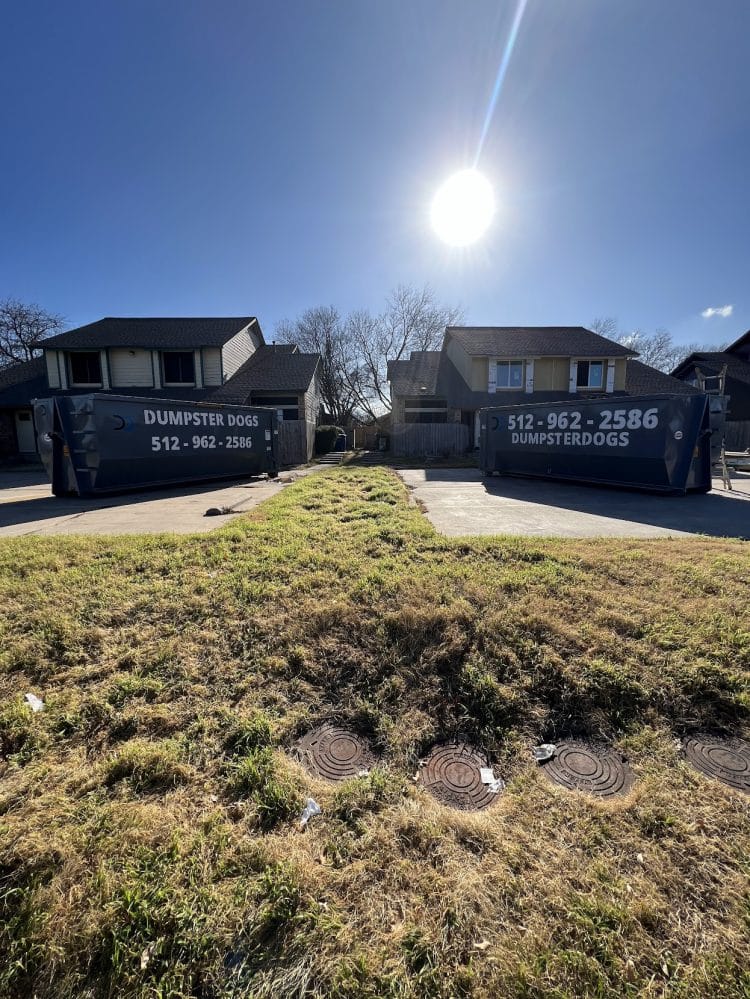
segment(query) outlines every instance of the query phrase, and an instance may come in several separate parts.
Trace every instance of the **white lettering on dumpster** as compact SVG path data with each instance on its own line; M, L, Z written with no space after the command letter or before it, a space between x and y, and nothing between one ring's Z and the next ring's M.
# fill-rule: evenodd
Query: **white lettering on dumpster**
M593 433L587 432L526 432L512 431L511 436L511 443L515 445L523 445L557 447L563 446L568 447L628 447L630 442L630 435L627 431L617 432L597 432Z
M258 427L258 414L238 413L226 413L202 410L147 409L143 410L144 424L151 425L189 427L222 427L226 425L232 427Z

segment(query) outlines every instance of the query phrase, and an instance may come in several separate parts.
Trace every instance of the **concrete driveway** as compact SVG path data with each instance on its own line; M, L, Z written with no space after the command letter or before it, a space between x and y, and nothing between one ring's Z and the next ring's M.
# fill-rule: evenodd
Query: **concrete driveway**
M179 533L207 532L221 526L279 492L291 480L315 469L311 468L283 474L276 480L263 479L191 485L119 496L104 496L88 499L52 496L49 481L40 469L0 473L0 536L71 534L123 534L168 532ZM208 507L232 507L231 515L204 517Z
M427 516L437 530L448 536L509 534L534 536L593 537L654 537L704 535L750 538L750 475L734 474L733 479L734 492L724 492L720 479L714 481L714 490L706 495L668 496L537 480L503 477L485 477L477 469L411 469L397 472L417 499L425 506Z

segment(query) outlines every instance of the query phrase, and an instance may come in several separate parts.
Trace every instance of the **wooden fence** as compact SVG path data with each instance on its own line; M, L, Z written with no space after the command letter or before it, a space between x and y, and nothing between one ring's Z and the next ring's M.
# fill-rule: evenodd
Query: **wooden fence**
M750 421L729 421L725 424L724 431L725 448L729 451L741 451L750 448Z
M394 424L391 431L391 451L394 456L437 456L444 457L462 455L469 450L469 428L459 423L421 423L419 424Z
M287 466L304 464L312 458L314 446L315 427L303 420L283 421L278 424L278 465Z

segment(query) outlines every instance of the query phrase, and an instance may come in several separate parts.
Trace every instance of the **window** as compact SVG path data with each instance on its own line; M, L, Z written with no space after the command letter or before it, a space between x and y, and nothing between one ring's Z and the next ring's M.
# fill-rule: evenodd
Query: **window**
M603 386L604 374L604 361L593 361L579 360L577 363L577 381L576 383L578 388L588 388L601 389Z
M497 389L504 388L515 389L523 387L523 378L524 364L523 360L514 360L510 361L497 361Z
M71 386L100 386L102 382L100 353L98 351L82 352L72 352L68 355Z
M195 381L194 355L192 351L171 351L162 353L163 379L165 385L193 385Z
M300 419L299 396L285 396L253 393L248 401L250 405L255 405L265 407L269 407L281 412L283 421L296 421Z
M408 424L419 423L447 423L447 404L444 400L428 398L405 399L404 412L404 422Z

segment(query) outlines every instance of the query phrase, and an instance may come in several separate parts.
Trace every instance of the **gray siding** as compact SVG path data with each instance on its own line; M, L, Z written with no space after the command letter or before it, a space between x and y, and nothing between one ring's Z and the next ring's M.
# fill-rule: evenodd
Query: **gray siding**
M222 369L224 381L231 377L254 352L261 343L260 336L256 322L237 334L223 345L221 353Z
M203 379L205 387L220 386L222 383L222 361L220 348L203 348L202 352L203 360Z

